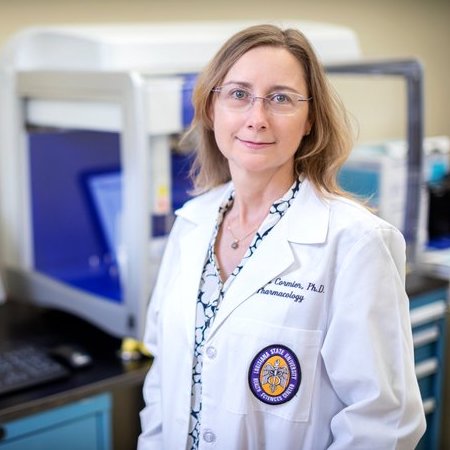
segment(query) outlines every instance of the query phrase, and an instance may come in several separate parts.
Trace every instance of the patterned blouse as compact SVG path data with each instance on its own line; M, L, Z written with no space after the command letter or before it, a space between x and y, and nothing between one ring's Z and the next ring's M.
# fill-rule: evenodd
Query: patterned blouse
M288 209L300 188L301 182L298 178L283 197L273 203L267 216L259 228L239 265L233 271L224 284L220 276L220 270L214 250L216 240L220 226L226 214L233 204L235 192L231 193L229 197L219 208L217 221L208 250L206 259L201 278L197 300L196 323L192 376L191 409L187 450L194 450L198 449L202 406L201 398L203 350L205 341L209 330L212 325L225 293L238 275L246 262L254 253L262 240L266 237Z

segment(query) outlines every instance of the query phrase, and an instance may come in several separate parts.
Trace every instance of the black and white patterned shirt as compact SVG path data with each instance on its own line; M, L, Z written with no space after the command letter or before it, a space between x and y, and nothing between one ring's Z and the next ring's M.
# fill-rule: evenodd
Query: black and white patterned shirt
M216 226L209 246L205 263L202 274L197 300L195 336L192 377L191 410L187 450L194 450L198 449L202 405L201 398L203 351L206 338L215 318L225 293L238 275L246 262L254 253L261 242L275 226L288 209L300 188L301 182L298 178L281 199L274 202L270 209L269 213L260 226L242 260L223 284L220 274L220 270L214 250L216 240L220 226L226 214L230 210L234 200L234 190L226 200L219 208Z

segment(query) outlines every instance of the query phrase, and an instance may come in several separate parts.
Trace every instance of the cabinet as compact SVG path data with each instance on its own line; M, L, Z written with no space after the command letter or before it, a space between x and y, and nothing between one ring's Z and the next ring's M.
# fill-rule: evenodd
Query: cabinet
M43 412L35 414L9 422L0 425L0 450L56 450L60 449L69 450L111 450L110 414L111 406L111 395L106 393L91 397Z
M420 450L439 450L442 415L442 398L445 362L444 357L446 320L448 288L448 283L442 280L416 276L413 283L423 283L421 290L409 293L410 298L411 318L415 356L415 369L422 397L427 420L427 430L416 449Z

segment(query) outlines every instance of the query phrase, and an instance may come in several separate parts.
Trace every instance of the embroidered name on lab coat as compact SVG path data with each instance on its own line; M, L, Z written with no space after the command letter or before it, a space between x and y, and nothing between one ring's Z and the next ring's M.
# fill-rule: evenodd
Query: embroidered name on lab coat
M293 398L298 391L301 381L301 369L298 359L294 353L286 346L277 344L266 347L255 356L250 365L249 372L249 385L252 392L259 400L267 404L278 405L287 402Z
M305 297L302 291L306 291L320 293L324 293L325 289L324 285L313 282L308 282L304 283L295 281L284 280L280 277L277 277L266 285L258 290L257 293L265 295L276 296L291 299L295 302L299 303L303 301Z

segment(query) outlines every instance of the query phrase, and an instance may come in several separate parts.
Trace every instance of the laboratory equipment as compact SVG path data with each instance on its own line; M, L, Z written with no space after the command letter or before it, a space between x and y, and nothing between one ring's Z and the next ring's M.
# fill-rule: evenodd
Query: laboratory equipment
M339 172L338 180L344 189L365 199L378 215L405 233L408 221L407 212L408 160L408 143L404 140L387 140L357 145ZM422 182L419 186L420 198L418 209L419 213L417 225L416 242L417 247L425 248L429 239L428 226L427 222L430 215L426 183L434 182L449 170L449 162L450 139L445 136L424 137L423 142Z
M0 60L0 113L1 265L8 299L20 299L64 310L80 316L116 336L142 337L146 310L175 208L186 200L189 185L185 177L190 157L172 152L174 136L182 132L192 119L192 109L189 101L196 75L228 37L251 22L193 22L120 26L68 26L27 29L12 38L5 47ZM358 40L352 31L344 27L305 22L282 21L277 24L300 28L310 40L325 64L358 59L360 55Z

